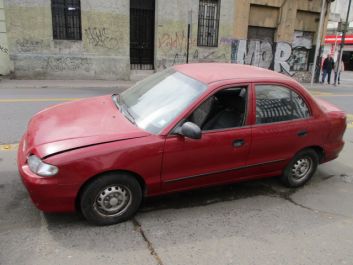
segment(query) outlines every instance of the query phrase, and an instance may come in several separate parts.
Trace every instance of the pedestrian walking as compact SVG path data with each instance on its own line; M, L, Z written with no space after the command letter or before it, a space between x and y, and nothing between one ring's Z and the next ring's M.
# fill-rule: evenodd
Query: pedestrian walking
M322 69L323 70L322 77L322 83L324 83L327 75L327 81L330 85L331 73L334 68L334 61L330 54L328 54L326 59L324 61Z
M340 83L340 79L341 71L342 73L345 69L344 63L341 59L341 63L339 67L339 65L340 64L336 63L336 68L340 67L339 68L340 69L336 69L335 72L335 80L334 84L336 85L337 80L339 85Z

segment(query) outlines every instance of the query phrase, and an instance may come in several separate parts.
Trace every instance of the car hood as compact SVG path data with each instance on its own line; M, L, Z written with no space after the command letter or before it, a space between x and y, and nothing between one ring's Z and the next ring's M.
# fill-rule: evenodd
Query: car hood
M26 142L24 148L27 154L34 153L40 157L44 157L65 151L87 146L103 143L142 137L150 135L148 132L144 131L133 124L123 116L114 103L111 96L101 96L56 105L46 109L36 114L29 123L27 133L25 138Z

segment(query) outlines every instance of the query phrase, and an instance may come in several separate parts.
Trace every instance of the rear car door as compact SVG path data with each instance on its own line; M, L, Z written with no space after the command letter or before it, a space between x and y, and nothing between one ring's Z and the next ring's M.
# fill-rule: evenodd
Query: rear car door
M252 135L252 145L249 157L249 167L253 176L260 175L262 176L266 174L270 176L280 174L291 158L300 150L315 142L315 138L317 134L315 122L308 104L300 94L289 87L279 84L253 84L254 95L253 102L255 118L253 118Z

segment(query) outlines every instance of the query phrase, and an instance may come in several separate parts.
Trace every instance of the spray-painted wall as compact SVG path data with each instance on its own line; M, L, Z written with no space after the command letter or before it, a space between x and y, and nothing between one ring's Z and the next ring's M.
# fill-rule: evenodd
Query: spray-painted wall
M186 62L187 28L190 12L192 21L189 54L189 62L222 62L251 64L291 75L300 80L307 79L310 62L310 56L315 39L321 0L308 1L304 0L293 1L283 0L220 0L220 15L218 41L218 47L199 47L197 43L199 0L156 0L155 18L154 69L160 70L173 65ZM51 0L4 0L8 41L7 53L14 62L14 75L23 78L101 79L130 79L130 0L81 0L82 41L53 40L51 6ZM272 27L276 33L273 41L249 38L247 34L249 26L261 26ZM266 6L266 11L277 15L273 18L256 14L263 11L258 5Z
M233 35L232 30L232 23L234 19L234 4L230 1L222 1L220 8L220 17L219 28L218 47L197 47L198 12L199 6L199 0L178 0L174 1L162 0L157 2L157 6L156 49L156 68L159 70L175 64L185 63L187 54L187 31L189 16L191 12L191 31L189 53L189 62L230 62L231 54L231 44L227 41L222 41Z
M189 53L189 62L223 62L248 64L274 70L291 76L301 81L309 81L314 49L313 44L315 39L321 1L315 0L310 3L304 1L238 0L234 2L226 1L221 1L221 7L218 48L197 47L198 10L198 0L177 0L172 3L168 1L159 1L157 16L158 21L157 34L157 47L156 66L157 70L163 69L169 66L186 62L187 30L188 12L192 9L192 29ZM274 27L276 34L274 42L257 39L248 39L246 33L252 22L255 26ZM277 15L271 17L260 15L264 11L257 5L263 5L266 10ZM248 13L245 17L243 13Z
M260 67L273 70L279 72L292 76L293 76L299 71L309 71L309 58L310 52L313 52L313 43L312 34L295 31L294 34L292 43L282 42L272 43L268 41L254 40L229 40L232 44L231 54L232 58L230 62L234 63L254 65Z
M51 0L5 0L6 21L8 28L9 52L14 62L15 75L24 78L54 78L77 79L129 79L129 0L123 0L89 0L81 1L82 41L58 40L53 40L52 31Z

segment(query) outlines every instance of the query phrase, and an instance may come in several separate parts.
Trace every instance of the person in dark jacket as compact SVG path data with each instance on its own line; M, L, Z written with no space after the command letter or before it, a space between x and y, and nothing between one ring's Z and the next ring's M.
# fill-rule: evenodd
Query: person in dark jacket
M323 70L322 77L322 83L324 83L327 75L327 77L328 84L330 84L331 74L331 73L334 68L334 61L330 54L328 54L326 59L324 61L322 69Z

